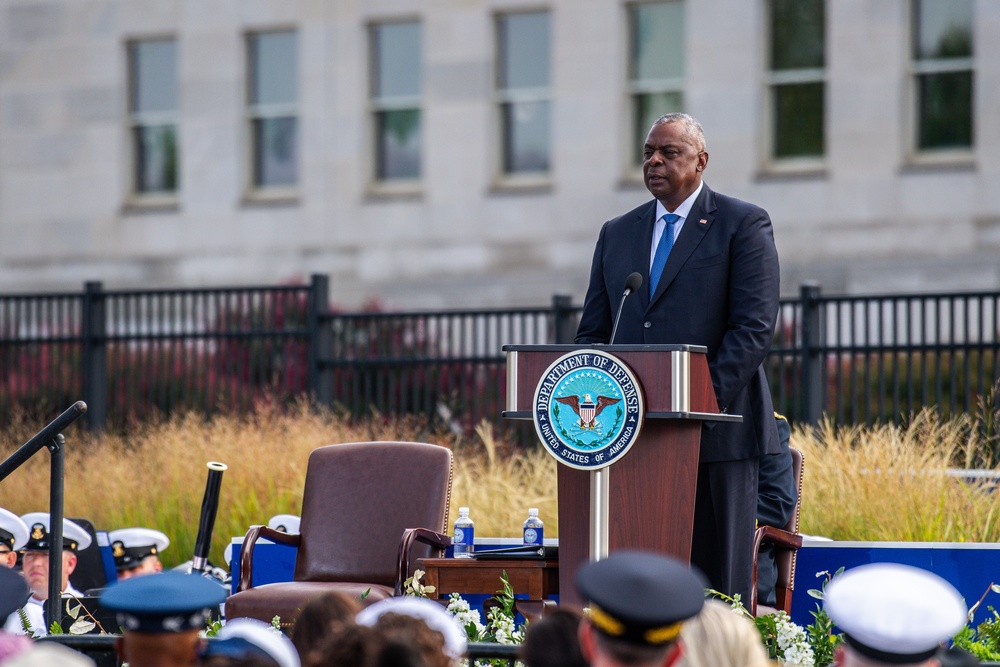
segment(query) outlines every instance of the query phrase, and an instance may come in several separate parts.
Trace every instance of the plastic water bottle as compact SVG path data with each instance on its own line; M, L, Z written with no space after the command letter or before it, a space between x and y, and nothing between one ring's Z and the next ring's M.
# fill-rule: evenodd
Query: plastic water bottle
M453 546L453 555L457 558L469 558L473 557L474 547L474 522L469 518L469 507L459 507L459 516L454 525Z
M543 523L538 517L538 508L530 508L528 511L529 517L523 522L523 542L524 546L542 547L544 543L543 538L544 530Z

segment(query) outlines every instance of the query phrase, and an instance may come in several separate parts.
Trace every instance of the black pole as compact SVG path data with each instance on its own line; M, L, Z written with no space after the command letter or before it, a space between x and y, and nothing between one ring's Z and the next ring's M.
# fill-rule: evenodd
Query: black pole
M87 412L87 404L82 401L79 400L30 439L2 463L0 463L0 482L43 447L50 447L55 436L81 416Z
M50 452L50 478L49 565L48 598L45 605L46 632L53 622L60 619L62 587L62 570L64 497L64 452L65 438L59 432L48 445Z

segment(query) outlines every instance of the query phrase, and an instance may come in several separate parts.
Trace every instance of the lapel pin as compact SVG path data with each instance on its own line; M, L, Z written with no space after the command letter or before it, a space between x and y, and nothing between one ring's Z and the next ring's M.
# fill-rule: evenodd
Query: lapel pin
M707 224L707 219L700 219L699 222L699 224L703 224L701 225Z

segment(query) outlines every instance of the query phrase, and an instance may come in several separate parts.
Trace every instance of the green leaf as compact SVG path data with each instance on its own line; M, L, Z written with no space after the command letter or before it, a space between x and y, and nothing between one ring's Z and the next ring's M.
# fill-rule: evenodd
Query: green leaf
M807 594L812 597L818 599L823 599L823 591L816 589L807 589Z
M73 599L69 599L66 604L66 611L69 616L75 620L79 618L79 613L83 605L77 601ZM73 605L74 601L78 603L74 607Z
M50 626L49 631L49 635L61 634L65 634L64 630L58 621L53 621Z

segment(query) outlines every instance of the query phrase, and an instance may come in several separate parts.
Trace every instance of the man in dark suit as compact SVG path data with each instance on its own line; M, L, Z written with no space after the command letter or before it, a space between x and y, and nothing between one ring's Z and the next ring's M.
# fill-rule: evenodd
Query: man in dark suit
M687 114L669 114L658 119L648 133L643 152L643 180L655 199L604 224L596 245L590 282L575 342L589 344L610 342L615 312L627 278L633 271L643 275L643 286L625 302L614 344L703 344L720 410L744 417L740 423L706 422L702 434L691 563L703 570L716 590L749 598L759 456L778 452L778 437L768 383L761 365L771 345L779 304L779 268L769 215L757 206L712 191L701 179L709 160L701 125Z

